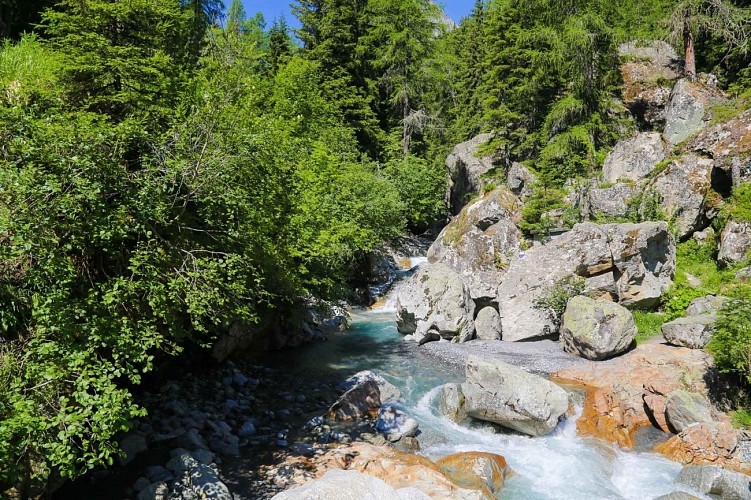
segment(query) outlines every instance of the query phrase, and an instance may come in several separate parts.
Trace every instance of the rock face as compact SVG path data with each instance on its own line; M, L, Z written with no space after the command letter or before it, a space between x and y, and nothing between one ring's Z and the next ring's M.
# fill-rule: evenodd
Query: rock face
M566 351L591 360L600 360L609 358L625 352L635 340L637 331L631 312L622 306L611 302L597 301L584 296L577 296L569 300L564 314L560 336L561 341Z
M494 160L491 156L478 157L477 153L479 148L493 138L493 134L481 134L468 141L457 145L447 158L446 163L449 174L449 183L446 200L452 214L457 215L471 195L480 192L483 186L482 176L495 168Z
M663 41L654 41L647 44L635 42L624 44L619 47L619 55L625 60L621 66L621 71L623 78L623 96L624 102L642 128L655 129L661 129L665 121L665 109L669 101L673 82L679 77L681 69L681 63L673 48Z
M657 305L663 292L670 286L675 270L675 243L665 222L649 222L640 224L614 224L598 225L589 223L577 224L573 229L547 244L533 247L523 257L513 260L498 290L498 305L502 322L503 340L514 341L544 337L555 333L557 327L553 318L533 304L561 279L577 276L597 283L594 288L612 292L618 302L625 307L649 308Z
M438 397L438 409L441 415L445 416L456 422L461 422L467 418L465 407L465 398L460 384L451 383L443 385Z
M674 161L645 187L647 192L651 191L657 194L659 198L659 209L669 219L675 219L680 239L685 239L694 233L706 227L708 223L706 197L712 186L712 177L713 161L708 159L689 154ZM643 216L649 216L646 204L650 202L650 197L645 197L640 210Z
M521 198L525 198L531 194L532 186L536 180L535 176L522 164L514 162L509 169L507 175L507 186L513 193Z
M604 217L618 218L627 216L629 207L629 201L635 196L635 188L627 184L617 183L609 188L596 188L590 189L588 193L589 201L589 209L590 215L597 218Z
M751 109L745 111L738 116L723 123L708 127L693 137L686 145L685 149L713 158L717 167L727 170L732 169L732 159L746 155L751 151Z
M678 144L706 126L710 119L708 111L712 105L722 103L725 99L720 90L715 87L697 81L693 82L687 79L682 79L674 86L666 112L666 122L664 132L665 138L672 144Z
M454 454L437 460L436 465L458 485L466 488L479 490L485 488L495 495L503 488L508 471L506 460L502 456L491 453L477 452L467 452Z
M582 365L554 373L550 378L556 382L586 390L583 414L577 421L577 429L581 435L597 437L629 448L634 446L634 433L640 427L651 426L653 421L664 431L669 432L666 413L668 395L678 390L685 390L705 396L709 393L704 377L712 366L711 357L702 351L655 344L643 344L623 356L595 364Z
M666 341L672 345L694 349L703 349L707 344L711 338L714 331L714 324L716 320L716 316L712 314L702 314L700 315L688 316L677 319L662 325L662 334Z
M520 218L521 201L505 188L498 188L463 208L459 215L441 232L428 252L428 262L444 264L454 270L468 287L471 297L477 301L489 302L495 300L498 286L502 281L506 271L505 266L519 250L522 236L515 224Z
M485 340L500 340L502 337L502 325L500 315L494 307L487 306L480 311L475 319L476 335L478 339Z
M335 469L329 471L320 479L309 482L297 488L282 492L272 498L276 500L344 499L345 498L375 500L385 500L430 499L423 493L405 489L397 490L382 480L353 470L341 470Z
M669 151L668 146L658 132L643 132L632 138L618 142L606 158L603 167L603 179L607 182L617 182L621 180L640 181L649 175L658 163L666 158Z
M751 474L749 463L742 460L740 450L738 446L737 432L728 421L717 422L699 423L688 426L681 432L670 439L656 445L655 450L671 459L686 465L721 465L726 468Z
M751 250L751 223L745 222L738 222L730 220L726 225L721 234L718 257L718 261L725 265L729 265L741 262L746 258Z
M678 390L669 394L667 398L665 414L666 412L667 422L672 431L678 433L684 430L690 425L697 423L707 423L712 422L712 415L711 404L703 395L682 390Z
M684 467L676 480L677 483L689 486L704 494L715 495L722 499L746 500L751 499L751 486L750 479L747 475L726 470L718 466L705 465L707 466L690 466Z
M568 409L568 396L565 390L537 375L531 374L503 362L493 362L470 356L467 361L466 370L466 383L461 386L465 401L465 410L468 415L475 418L496 423L508 428L533 436L543 435L551 432Z
M365 380L365 381L351 388L334 403L329 410L328 417L333 420L342 421L350 421L368 416L372 417L376 416L381 406L380 393L378 385L375 380Z
M383 406L379 412L376 424L376 429L383 434L386 439L392 442L396 442L405 437L413 437L417 434L419 427L418 422L402 411L390 406Z
M401 333L413 335L415 340L420 344L433 340L448 339L456 339L462 342L473 338L475 329L474 324L475 305L466 287L458 274L444 264L435 264L425 269L419 271L408 280L400 290L397 299L397 328Z

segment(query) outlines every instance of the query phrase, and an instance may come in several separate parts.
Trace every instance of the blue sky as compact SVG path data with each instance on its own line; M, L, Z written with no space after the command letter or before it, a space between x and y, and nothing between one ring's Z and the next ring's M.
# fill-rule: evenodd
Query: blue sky
M274 19L283 15L286 17L290 25L297 26L296 19L291 15L289 6L290 0L242 0L248 14L251 15L259 11L262 12L269 26ZM451 18L458 22L465 16L469 14L474 4L474 0L443 0L438 2L443 5L446 12ZM229 0L225 3L229 4Z

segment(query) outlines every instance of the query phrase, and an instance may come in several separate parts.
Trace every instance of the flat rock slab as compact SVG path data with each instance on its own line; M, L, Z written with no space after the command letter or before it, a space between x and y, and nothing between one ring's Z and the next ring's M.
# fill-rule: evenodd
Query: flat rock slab
M434 342L423 345L421 349L429 355L433 356L443 362L453 366L463 368L466 364L467 356L474 356L487 360L499 360L529 372L543 375L580 365L596 363L565 352L561 344L551 340L545 340L530 342L512 342L485 340L475 340L461 344L446 342Z

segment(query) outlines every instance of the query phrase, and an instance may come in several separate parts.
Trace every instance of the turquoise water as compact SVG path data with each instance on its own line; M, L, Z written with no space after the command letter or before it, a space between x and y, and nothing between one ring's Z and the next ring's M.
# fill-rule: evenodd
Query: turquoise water
M497 434L481 425L470 428L436 415L435 398L442 383L463 382L463 373L451 369L424 354L416 344L404 341L396 329L393 311L381 312L354 312L350 331L329 336L329 341L286 354L284 363L308 377L344 379L358 371L368 369L378 372L402 390L403 400L399 406L420 422L421 453L433 459L461 451L486 451L503 455L516 473L508 482L500 497L506 499L650 499L681 489L673 484L682 466L653 453L625 452L599 440L576 436L575 417L565 421L549 436L534 438L518 435Z

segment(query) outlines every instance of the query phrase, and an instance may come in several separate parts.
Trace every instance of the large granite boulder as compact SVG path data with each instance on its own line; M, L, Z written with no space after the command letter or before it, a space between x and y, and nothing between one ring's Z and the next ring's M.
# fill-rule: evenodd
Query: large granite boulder
M675 482L691 487L704 495L712 495L724 500L751 500L751 479L748 475L727 470L719 466L707 465L694 465L684 467Z
M536 178L532 172L523 165L521 163L513 162L507 173L507 187L516 195L523 199L527 197L531 194L533 185L536 180Z
M282 492L272 498L276 500L350 499L375 500L428 500L429 496L412 488L396 489L380 479L354 470L348 470L332 469L327 472L319 479L311 481L299 487Z
M620 67L623 79L623 100L642 129L662 129L665 121L665 109L670 99L673 82L679 78L681 71L681 62L674 49L668 44L662 41L656 41L646 42L639 41L624 44L619 47L619 54L623 61Z
M732 168L733 159L746 156L751 152L751 108L732 119L706 128L689 140L685 146L686 150L710 157L715 161L715 166L728 170Z
M557 383L586 391L582 414L577 421L577 429L580 435L597 437L631 449L635 444L635 434L639 428L652 426L653 422L665 432L670 432L666 414L667 396L679 389L708 396L707 375L713 368L711 356L703 351L649 343L640 345L632 351L621 356L605 361L580 365L553 373L550 378Z
M328 418L338 421L351 421L366 417L375 417L381 407L380 391L377 383L374 379L365 380L346 391L330 408L327 414Z
M710 108L714 105L725 102L726 98L720 90L715 86L704 83L687 79L681 79L674 86L666 112L666 119L664 135L668 142L674 145L682 142L706 126L711 119Z
M751 223L747 222L737 222L731 219L726 225L721 234L718 256L718 260L721 264L730 265L744 261L748 257L751 250Z
M535 436L547 434L555 428L568 409L569 403L566 391L546 379L499 361L492 361L472 356L467 358L466 373L466 381L462 386L465 402L466 413L473 418L493 422L528 435Z
M500 340L502 337L502 324L500 316L497 310L492 305L484 308L480 311L475 319L476 337L482 340Z
M464 402L465 403L464 395L460 384L450 383L442 386L438 396L438 410L440 414L456 422L461 422L467 418Z
M411 277L400 289L397 296L397 329L402 333L414 336L414 340L421 344L430 341L442 339L464 341L472 339L475 333L474 320L475 304L460 276L446 265L438 263L421 270Z
M708 295L692 300L686 310L686 316L696 316L708 314L717 314L727 302L729 298L715 295Z
M634 137L620 141L616 145L606 158L603 167L603 179L607 182L617 182L621 180L640 181L648 176L654 169L657 164L666 158L670 149L658 132L643 132Z
M600 225L589 223L578 224L571 230L545 245L536 246L512 261L498 291L498 303L502 324L503 340L516 341L550 336L557 332L557 318L534 305L562 280L574 277L586 279L591 290L601 290L609 294L613 291L617 302L626 307L650 308L657 305L663 292L671 285L675 269L675 244L666 222L648 222L640 224L610 224Z
M622 306L613 302L597 301L585 296L576 296L569 300L563 317L560 338L565 350L570 353L592 360L601 360L613 357L626 351L635 340L637 331L631 312Z
M468 288L472 299L487 303L495 301L498 286L502 281L506 271L506 265L519 250L522 236L515 224L520 218L521 201L505 187L496 189L463 208L459 215L452 220L439 235L428 251L428 259L430 263L440 263L449 267L459 274L462 280Z
M478 156L478 151L482 145L488 142L493 138L493 134L488 133L477 136L456 146L446 159L446 164L449 174L449 183L446 198L447 203L452 214L456 216L473 195L481 192L484 184L483 175L496 168L494 164L495 159L491 156Z
M677 433L681 432L690 425L697 423L705 423L712 422L712 407L706 397L701 394L691 392L684 390L678 390L668 394L665 413L668 425L673 432Z
M708 343L714 332L714 325L716 321L716 315L712 314L701 314L678 318L662 325L661 330L662 334L666 341L672 345L694 349L703 349Z
M588 191L589 203L589 212L591 216L597 219L602 218L624 218L628 215L629 207L629 202L635 197L636 191L635 187L628 184L621 183L617 183L607 188L593 188Z
M658 208L668 220L674 219L677 230L678 237L683 240L688 238L696 231L703 230L708 224L706 197L712 187L712 179L713 161L692 154L688 154L673 161L648 184L644 191L654 193L658 196L659 204ZM650 196L645 196L640 209L643 216L647 216L649 211L647 204L655 202Z

